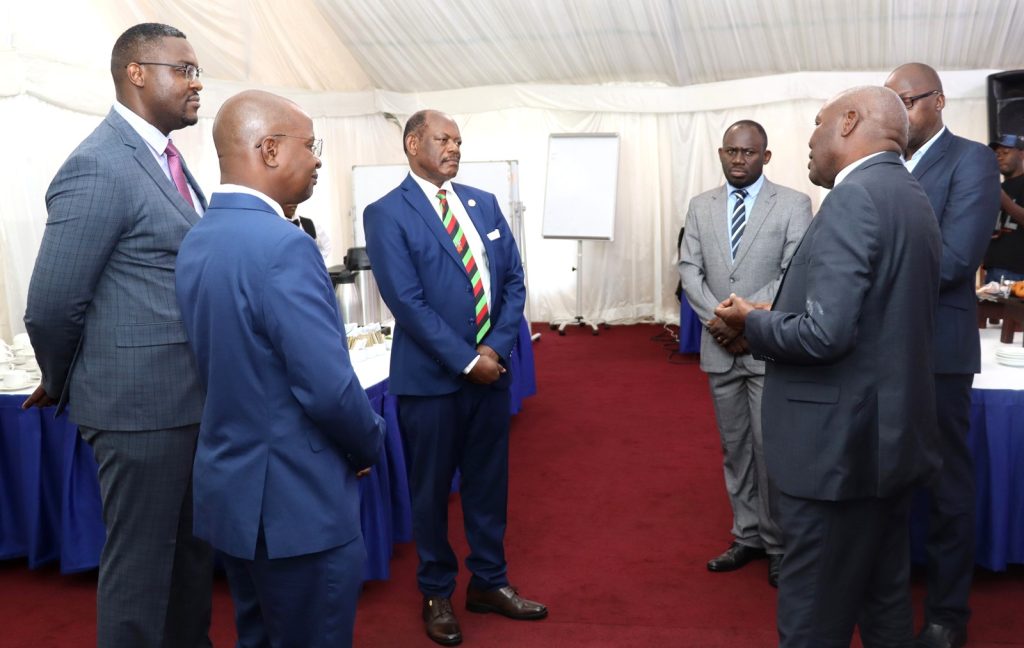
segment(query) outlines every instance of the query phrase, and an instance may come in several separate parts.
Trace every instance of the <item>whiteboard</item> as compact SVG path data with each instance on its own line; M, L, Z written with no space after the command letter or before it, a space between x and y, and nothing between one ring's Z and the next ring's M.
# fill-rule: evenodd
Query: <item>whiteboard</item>
M614 133L590 133L586 134L553 134L549 136L548 159L542 234L546 238L613 240L619 154L619 136Z
M519 208L518 181L518 163L514 161L487 161L483 162L461 162L458 175L452 181L468 185L494 194L503 213L518 241L520 232L513 219ZM355 247L365 247L365 235L363 229L363 213L366 207L397 187L410 171L407 164L392 165L357 165L352 167L353 177L353 210Z

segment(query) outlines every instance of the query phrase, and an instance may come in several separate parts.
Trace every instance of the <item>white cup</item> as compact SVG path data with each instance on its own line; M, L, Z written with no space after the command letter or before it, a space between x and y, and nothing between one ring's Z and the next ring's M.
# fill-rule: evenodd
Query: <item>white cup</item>
M8 389L13 389L25 387L29 381L29 372L20 369L6 370L0 376L0 385Z
M21 333L14 336L13 341L11 345L16 351L20 349L32 349L30 339L27 333Z
M14 355L14 351L9 347L0 339L0 365L8 362L12 359Z

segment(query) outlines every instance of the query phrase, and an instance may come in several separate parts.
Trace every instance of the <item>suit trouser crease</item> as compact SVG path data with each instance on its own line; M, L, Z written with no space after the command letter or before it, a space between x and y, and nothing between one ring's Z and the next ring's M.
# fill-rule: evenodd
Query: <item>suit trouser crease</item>
M474 587L487 590L508 585L503 542L507 520L509 415L508 391L468 383L453 393L440 396L399 396L399 417L407 458L413 515L413 533L419 559L417 576L421 593L430 596L450 596L454 590L458 564L448 539L448 500L456 467L460 473L460 492L466 536L470 549L466 562Z
M239 648L346 648L352 646L357 603L362 581L362 570L366 555L364 543L361 536L341 546L312 554L273 559L268 558L262 526L257 539L256 552L252 560L222 555L222 560L229 582L234 605Z
M99 468L99 478L107 536L100 559L97 601L97 644L105 648L168 648L210 646L208 631L211 617L212 549L192 534L192 467L199 425L167 430L141 431L111 431L80 427L82 438L91 445Z
M780 648L849 648L854 628L858 625L865 648L909 648L913 637L909 576L909 493L892 497L833 502L797 498L781 493L778 500L780 524L785 531L786 553L781 566L777 612Z
M935 374L938 429L938 442L943 464L927 487L930 503L928 536L926 542L927 576L927 593L925 605L926 621L956 628L966 627L970 614L968 600L975 560L975 521L976 513L974 463L967 441L970 422L970 409L973 374Z
M764 377L736 363L732 369L723 373L709 373L708 377L723 451L723 469L726 487L733 513L732 535L740 543L747 546L766 549L770 554L782 553L782 535L773 515L775 490L769 479L764 457L761 421L761 406Z

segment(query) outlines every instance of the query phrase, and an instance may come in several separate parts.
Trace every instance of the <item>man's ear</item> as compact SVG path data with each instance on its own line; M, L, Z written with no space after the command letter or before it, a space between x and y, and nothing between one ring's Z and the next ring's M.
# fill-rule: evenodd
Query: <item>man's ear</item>
M766 149L764 153L763 160L763 164L767 164L770 162L772 154L771 151Z
M405 140L406 149L411 157L417 155L418 149L419 139L416 133L410 133Z
M265 137L261 144L260 149L264 164L269 167L274 168L279 167L279 162L277 158L279 151L279 144L277 139L273 137Z
M140 88L144 87L145 83L145 76L143 67L137 63L133 62L126 67L126 77L129 83Z
M936 98L935 106L937 111L942 111L945 105L945 97L944 93L940 92Z
M847 110L843 117L841 132L841 136L846 137L850 135L854 130L859 122L859 115L856 110Z

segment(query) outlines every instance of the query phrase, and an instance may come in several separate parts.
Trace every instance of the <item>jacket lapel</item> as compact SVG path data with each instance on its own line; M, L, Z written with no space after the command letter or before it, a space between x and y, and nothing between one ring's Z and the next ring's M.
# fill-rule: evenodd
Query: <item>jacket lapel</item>
M413 210L423 221L428 230L434 235L438 242L451 258L461 269L465 267L457 253L451 237L445 229L440 219L418 184L408 175L401 186L406 201Z
M734 265L740 264L751 246L751 242L756 236L776 202L776 191L775 186L765 179L754 203L753 208L748 216L747 222L741 239Z
M484 218L482 210L483 200L476 200L476 196L470 187L453 183L453 188L458 196L471 220L473 225L476 230L484 248L484 252L486 256L491 284L488 288L489 294L493 295L498 274L495 270L494 265L496 261L494 242L489 237L488 223ZM483 263L482 259L476 259L478 264ZM475 203L470 206L470 202Z
M157 187L171 203L179 214L192 226L199 221L199 214L186 203L173 184L156 161L148 145L123 118L112 109L107 117L107 121L120 135L124 145L134 150L133 157ZM190 173L186 169L186 175L196 192L205 209L205 199Z
M708 225L712 232L722 259L727 266L732 264L730 247L727 235L728 226L727 207L729 203L729 197L727 193L727 189L724 185L720 190L711 195L710 212L708 216Z
M915 167L912 173L915 179L920 179L927 171L930 168L943 157L950 144L952 137L951 131L947 128L945 132L941 135L929 149Z

